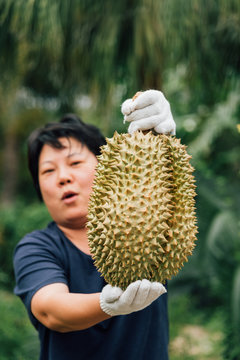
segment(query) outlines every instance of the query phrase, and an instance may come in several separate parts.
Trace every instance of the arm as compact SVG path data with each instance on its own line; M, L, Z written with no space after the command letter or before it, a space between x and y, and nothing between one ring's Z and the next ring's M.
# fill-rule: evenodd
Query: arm
M86 329L98 323L111 317L101 310L99 299L100 297L100 293L88 294L84 294L70 293L68 287L62 283L57 283L45 286L36 292L32 299L31 308L33 315L44 325L52 330L62 332L67 332Z
M114 287L108 284L103 289L101 293L87 294L77 294L69 293L68 287L64 284L58 283L49 285L42 288L33 296L31 304L31 309L36 318L47 327L53 330L61 332L66 332L86 329L96 324L113 316L130 314L130 313L144 309L160 296L166 292L165 288L161 283L153 282L144 279L133 282L124 291L118 287Z

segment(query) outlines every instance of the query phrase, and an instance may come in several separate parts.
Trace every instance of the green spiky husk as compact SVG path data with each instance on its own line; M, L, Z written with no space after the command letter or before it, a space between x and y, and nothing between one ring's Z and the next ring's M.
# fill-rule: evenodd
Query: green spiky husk
M133 281L146 278L152 281L164 282L176 274L192 253L195 244L197 229L195 211L195 182L193 174L194 170L189 161L191 157L187 153L186 148L176 137L164 135L154 135L151 131L145 135L139 131L132 135L115 133L112 139L107 139L107 144L102 147L102 152L98 159L97 171L90 200L87 226L89 244L95 265L107 282L114 286L118 286L124 289Z

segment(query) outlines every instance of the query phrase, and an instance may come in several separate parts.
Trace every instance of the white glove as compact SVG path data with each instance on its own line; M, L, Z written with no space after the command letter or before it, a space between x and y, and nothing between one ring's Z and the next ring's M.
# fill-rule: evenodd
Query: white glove
M134 99L128 99L124 101L121 107L121 110L124 116L124 121L132 122L131 123L127 131L131 134L138 130L147 130L154 129L158 133L170 134L175 135L176 131L176 125L172 115L169 102L166 99L161 91L155 90L148 90L146 91L137 93L138 96Z
M125 291L122 290L118 287L113 287L109 284L104 287L100 295L100 305L102 310L110 316L129 314L143 309L149 305L161 295L167 292L166 288L162 284L158 282L151 282L145 279L143 280L138 280L130 284Z

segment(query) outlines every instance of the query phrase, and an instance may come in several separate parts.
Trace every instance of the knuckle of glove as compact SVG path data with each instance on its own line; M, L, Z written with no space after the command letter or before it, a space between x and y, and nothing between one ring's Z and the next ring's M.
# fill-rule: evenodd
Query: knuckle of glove
M151 90L147 90L140 95L142 96L146 96L144 97L149 98L151 103L154 103L158 101L164 97L163 93L161 91L157 90L149 89Z
M118 300L122 293L122 291L121 289L117 287L113 287L109 284L107 284L103 289L101 293L102 299L107 302L110 303L114 302L114 301Z
M153 284L152 282L152 286L153 296L157 297L156 298L163 294L167 292L167 291L164 285L158 282L154 282Z
M139 125L135 123L131 123L128 128L128 133L132 135L135 131L140 130L138 126Z
M102 297L104 298L108 298L109 294L111 294L111 289L112 289L111 285L107 284L107 285L103 287L101 294Z
M159 133L165 133L163 134L172 133L175 131L175 123L171 120L166 120L162 122L161 122L156 126L155 126L154 130Z
M127 116L130 115L134 108L134 105L132 99L128 99L124 101L121 107L121 111L123 115ZM126 121L128 121L127 118Z

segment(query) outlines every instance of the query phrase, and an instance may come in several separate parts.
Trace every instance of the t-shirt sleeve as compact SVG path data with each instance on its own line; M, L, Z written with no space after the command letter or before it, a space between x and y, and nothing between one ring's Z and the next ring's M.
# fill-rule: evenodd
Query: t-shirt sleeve
M14 293L21 298L27 309L30 317L33 322L36 322L31 312L31 301L33 296L40 288L53 283L63 283L67 284L67 277L64 268L63 261L61 258L60 253L55 243L53 242L44 235L40 233L34 234L34 233L26 236L17 246L14 252L13 260L16 283Z

